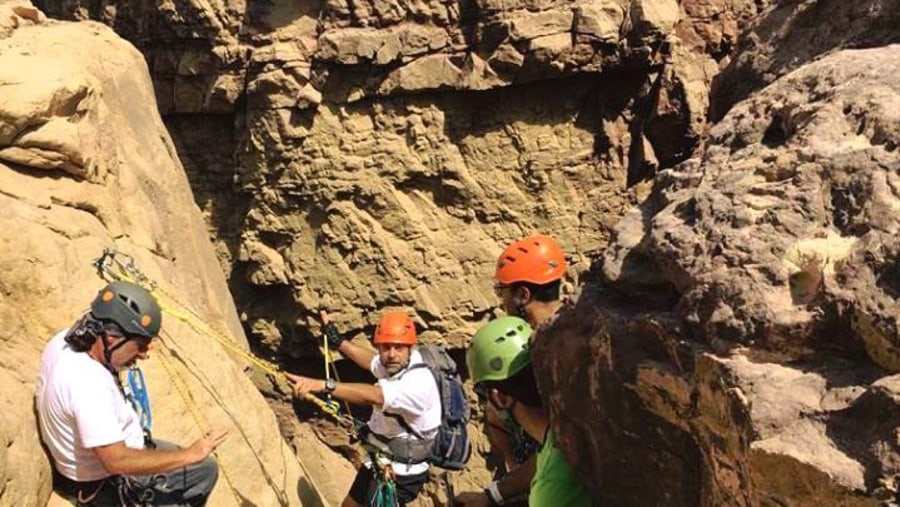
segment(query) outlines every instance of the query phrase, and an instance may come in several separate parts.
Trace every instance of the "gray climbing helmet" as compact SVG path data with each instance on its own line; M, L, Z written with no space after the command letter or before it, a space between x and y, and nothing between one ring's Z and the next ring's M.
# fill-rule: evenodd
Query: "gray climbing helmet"
M151 293L145 289L133 283L122 281L115 281L101 289L91 305L91 315L100 320L111 321L119 325L126 334L151 338L156 337L159 333L161 326L161 308Z

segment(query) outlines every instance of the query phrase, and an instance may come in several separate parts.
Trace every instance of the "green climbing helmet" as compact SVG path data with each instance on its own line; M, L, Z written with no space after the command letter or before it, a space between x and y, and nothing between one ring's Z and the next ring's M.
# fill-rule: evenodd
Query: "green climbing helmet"
M506 316L491 321L479 329L474 336L466 354L466 360L470 376L474 384L486 381L502 381L516 374L529 364L531 360L528 345L532 330L531 326L524 320L518 317Z
M150 292L136 284L123 281L114 281L99 291L98 295L91 304L91 314L97 319L111 321L119 325L126 334L133 336L139 336L153 338L158 335L161 327L161 308Z

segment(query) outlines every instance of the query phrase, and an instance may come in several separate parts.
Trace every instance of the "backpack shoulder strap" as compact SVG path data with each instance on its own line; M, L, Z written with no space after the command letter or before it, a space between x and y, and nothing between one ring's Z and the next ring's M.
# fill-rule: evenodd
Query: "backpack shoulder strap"
M429 368L429 364L423 362L421 363L417 363L409 366L402 372L401 372L399 377L397 378L400 378L410 371L421 368Z

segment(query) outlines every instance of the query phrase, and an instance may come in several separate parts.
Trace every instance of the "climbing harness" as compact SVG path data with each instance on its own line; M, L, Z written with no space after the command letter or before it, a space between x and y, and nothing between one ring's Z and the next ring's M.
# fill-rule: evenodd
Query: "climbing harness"
M213 339L227 350L250 363L275 379L279 379L289 384L290 380L279 367L244 350L234 341L218 332L188 307L166 292L136 266L131 256L108 247L93 264L102 279L127 281L138 284L147 289L156 299L163 312L177 319L198 333ZM158 354L162 366L170 378L175 389L184 401L196 425L202 430L207 427L186 386L185 379L174 369L168 357L177 358L195 376L221 407L226 406L205 380L200 378L201 370L190 364L190 360L173 347L174 341L164 330L161 334L161 343L166 354ZM378 449L365 445L371 457L376 487L370 507L399 507L396 482L390 463ZM353 437L365 441L361 436L366 425L353 417L349 406L345 401L346 413L342 413L339 403L331 397L329 392L325 400L311 394L306 394L303 399L314 404L321 411L332 418ZM141 422L149 430L152 420L148 395L142 374L139 370L129 370L128 382L134 401L140 408ZM323 337L323 352L326 377L340 380L328 342L327 337ZM237 491L224 468L220 466L220 470L240 504L245 503ZM279 491L262 467L263 472L278 494L283 505L288 503L283 491ZM239 425L235 424L243 436L247 439Z

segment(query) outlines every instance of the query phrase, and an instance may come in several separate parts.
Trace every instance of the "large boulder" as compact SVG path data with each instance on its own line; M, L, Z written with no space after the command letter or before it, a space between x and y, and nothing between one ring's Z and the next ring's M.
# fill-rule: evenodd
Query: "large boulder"
M239 350L248 348L243 331L183 169L158 112L143 55L100 23L51 22L27 2L4 2L0 4L0 186L0 340L4 344L0 366L0 485L0 505L45 505L50 492L50 460L41 447L32 404L40 353L49 338L80 316L103 283L90 263L109 246L130 254L147 275L157 281L165 300L182 302ZM290 448L278 435L275 416L244 373L245 362L224 349L210 333L203 333L168 314L164 319L163 339L144 364L154 412L154 435L186 445L211 428L230 429L230 436L217 452L222 474L210 501L212 505L317 505L319 498Z
M736 106L711 131L705 153L657 176L650 198L620 221L606 255L596 263L579 299L538 335L535 360L562 447L603 501L616 505L876 505L897 495L898 447L895 432L900 423L896 374L900 371L900 310L897 261L900 224L900 82L900 46L841 51L799 67Z

